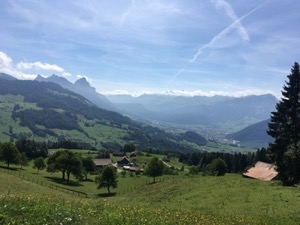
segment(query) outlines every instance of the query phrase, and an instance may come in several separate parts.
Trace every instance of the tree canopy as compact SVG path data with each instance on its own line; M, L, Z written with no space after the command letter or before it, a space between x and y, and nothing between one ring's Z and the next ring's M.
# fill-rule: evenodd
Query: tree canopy
M47 171L50 172L61 171L62 173L62 179L65 180L65 173L67 176L67 182L69 182L71 172L77 178L81 177L82 173L82 162L80 156L68 150L61 150L63 151L58 151L56 152L48 158L47 165L48 163Z
M28 166L29 165L28 161L29 161L25 153L26 152L21 152L19 160L19 163L21 167L21 170L23 166Z
M37 169L37 173L39 173L39 170L42 170L46 168L46 164L43 157L39 157L34 160L34 164L33 168L35 169L35 168Z
M91 158L82 158L83 171L84 177L85 175L85 180L87 180L87 176L89 172L90 173L96 171L96 166L94 162Z
M26 156L30 159L36 158L39 157L47 157L48 153L48 148L46 143L44 142L38 142L34 140L24 139L18 139L15 144L19 151L20 153L25 152Z
M284 185L292 185L300 182L300 177L300 108L300 77L299 64L295 62L288 77L287 75L288 80L283 87L282 96L281 100L276 104L276 111L271 113L271 120L269 124L268 134L274 138L274 142L269 144L269 152L272 160L275 164L277 168L279 178Z
M116 188L117 186L117 176L115 168L111 166L108 166L104 168L101 174L97 177L96 181L98 182L98 189L105 187L107 187L107 190L110 195L110 187Z
M7 168L9 168L10 164L19 164L20 154L18 150L14 144L10 142L5 142L0 145L0 160L5 162L7 164Z
M163 174L163 172L164 166L162 161L156 157L153 157L148 165L146 172L149 176L153 177L153 181L155 184L155 178L158 176L162 176Z
M227 165L225 161L219 158L215 159L207 166L207 171L206 171L209 175L218 176L224 176L227 170Z

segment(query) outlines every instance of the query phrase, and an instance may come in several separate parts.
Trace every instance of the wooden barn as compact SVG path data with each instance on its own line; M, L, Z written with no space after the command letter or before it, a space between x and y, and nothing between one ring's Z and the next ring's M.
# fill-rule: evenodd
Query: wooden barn
M112 165L112 160L109 158L102 158L98 159L93 159L93 161L95 164L97 168L102 168L109 165Z

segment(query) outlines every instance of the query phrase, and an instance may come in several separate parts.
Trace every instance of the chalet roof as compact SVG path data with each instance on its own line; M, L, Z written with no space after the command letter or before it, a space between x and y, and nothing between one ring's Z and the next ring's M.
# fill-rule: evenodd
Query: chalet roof
M136 157L137 156L136 152L131 152L129 157Z
M124 156L125 154L125 153L117 150L113 150L112 152L113 156Z
M243 176L260 180L264 180L269 181L273 179L277 176L278 172L275 169L274 165L267 163L259 161L255 164L255 166L249 169L244 173L243 172Z
M125 156L122 157L117 160L117 163L128 162L130 162L128 158Z
M94 162L96 166L106 166L112 164L112 162L110 158L103 158L99 159L93 159Z

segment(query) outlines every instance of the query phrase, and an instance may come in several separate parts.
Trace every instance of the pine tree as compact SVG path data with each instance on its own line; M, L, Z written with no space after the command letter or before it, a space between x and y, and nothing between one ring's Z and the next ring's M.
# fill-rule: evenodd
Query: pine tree
M298 183L300 180L300 113L300 74L299 65L296 61L291 70L291 73L287 76L288 80L283 87L282 98L276 106L276 111L271 113L271 119L269 126L268 134L274 138L274 142L269 144L269 152L272 160L276 164L279 178L284 185L292 185Z

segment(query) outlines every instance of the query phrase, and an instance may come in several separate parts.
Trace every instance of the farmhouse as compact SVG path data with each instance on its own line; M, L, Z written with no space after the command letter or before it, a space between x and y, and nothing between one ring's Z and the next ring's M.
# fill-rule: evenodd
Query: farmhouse
M122 157L117 160L117 165L120 166L126 166L130 164L130 163L129 159L125 156Z
M144 172L144 169L143 168L135 167L131 167L130 166L129 171L139 173L140 172Z
M109 165L112 165L112 160L109 158L101 158L99 159L93 159L94 162L97 168L102 168Z
M135 157L137 156L136 152L132 152L129 156L130 158Z
M278 173L275 169L274 165L267 163L259 161L255 164L255 166L249 169L244 173L243 174L244 177L247 177L255 179L268 181L272 180L276 177Z
M117 156L122 157L126 154L125 153L117 150L113 150L112 153L113 156Z

